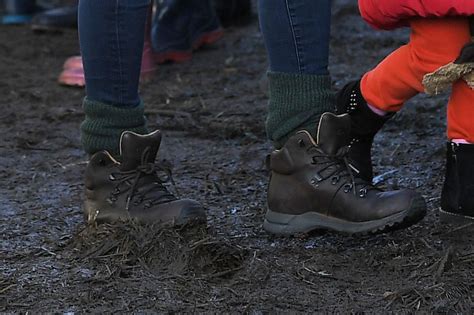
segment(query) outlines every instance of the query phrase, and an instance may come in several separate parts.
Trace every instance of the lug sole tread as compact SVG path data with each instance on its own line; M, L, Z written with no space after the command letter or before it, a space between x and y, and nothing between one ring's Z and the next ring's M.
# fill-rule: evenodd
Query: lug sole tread
M296 215L286 223L272 221L271 217L276 214L270 210L268 210L263 226L267 232L278 235L288 235L303 234L311 232L315 230L326 230L355 235L362 235L383 233L408 227L420 221L426 214L426 203L422 197L417 197L413 202L409 209L398 213L389 217L377 220L365 222L350 222L329 217L313 212L312 215L318 217L312 221L300 226L297 221L302 219L304 215Z

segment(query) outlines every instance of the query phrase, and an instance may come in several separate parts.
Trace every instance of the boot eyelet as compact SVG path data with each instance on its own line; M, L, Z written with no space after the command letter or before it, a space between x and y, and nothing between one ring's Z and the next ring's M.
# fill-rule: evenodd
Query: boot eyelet
M333 176L331 179L331 184L334 185L335 185L339 182L340 178L339 176Z
M314 178L317 182L319 182L323 181L323 178L319 173L315 173Z
M112 172L109 176L109 180L111 181L115 181L116 179L116 178Z
M346 193L350 192L353 187L352 184L345 184L344 187L344 192Z
M323 178L318 177L318 175L315 176L315 177L310 180L310 182L313 186L318 187L320 181L321 183L322 179Z
M360 141L356 138L352 138L352 140L351 140L349 145L351 146L352 145Z
M368 192L366 188L362 188L364 189L360 189L359 192L359 197L361 198L365 198L367 194L367 192Z

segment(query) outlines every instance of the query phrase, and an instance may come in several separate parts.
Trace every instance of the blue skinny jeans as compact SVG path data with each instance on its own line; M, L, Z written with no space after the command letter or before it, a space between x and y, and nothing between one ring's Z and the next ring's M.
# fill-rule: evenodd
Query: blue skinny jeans
M143 48L146 18L151 0L79 0L79 35L86 82L86 94L89 99L116 106L129 107L136 107L140 102L138 89Z
M79 0L79 36L86 81L86 94L89 99L116 106L133 107L140 103L138 88L146 18L151 0ZM268 53L271 71L302 74L328 75L328 65L331 0L259 0L259 11L260 23Z
M317 75L328 75L328 64L331 14L331 0L259 0L258 4L260 24L263 33L271 71L287 73Z

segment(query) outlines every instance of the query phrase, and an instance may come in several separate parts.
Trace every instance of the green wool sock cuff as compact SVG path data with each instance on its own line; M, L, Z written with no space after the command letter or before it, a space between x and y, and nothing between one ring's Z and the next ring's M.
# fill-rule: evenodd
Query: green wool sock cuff
M119 145L121 134L125 131L131 131L140 134L144 134L148 133L146 125L146 119L144 115L144 107L142 102L136 107L118 107L95 101L84 98L83 107L85 114L85 119L81 125L81 141L85 151L91 155L104 149L114 156L119 156Z
M268 114L266 122L266 127L268 138L274 142L275 147L280 148L290 136L300 130L306 130L315 136L320 116L325 112L334 112L334 94L331 90L331 81L329 75L315 75L295 74L272 72L268 72L270 96Z

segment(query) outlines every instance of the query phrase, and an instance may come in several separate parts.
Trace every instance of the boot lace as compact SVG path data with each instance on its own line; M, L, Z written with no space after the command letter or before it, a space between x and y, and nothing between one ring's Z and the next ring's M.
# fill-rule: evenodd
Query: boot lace
M116 182L115 189L112 195L117 196L128 192L126 203L126 210L128 211L132 205L139 205L143 203L145 208L149 208L154 205L169 202L177 199L163 184L170 182L174 185L171 171L169 168L153 163L147 162L151 150L148 146L143 152L141 156L141 162L139 166L132 170L126 171L120 171L116 173L111 173L109 179ZM165 174L160 177L159 173ZM117 199L113 196L112 201Z
M344 180L343 188L345 193L352 191L354 195L359 195L360 198L364 198L370 190L379 190L375 186L359 177L357 169L354 168L350 162L349 154L350 146L344 146L339 149L335 155L329 155L319 151L312 156L312 163L316 165L322 165L322 168L318 172L315 179L316 182L320 182L326 180L331 179L331 183L334 185L338 184L341 180ZM324 171L327 171L327 175L321 176Z

